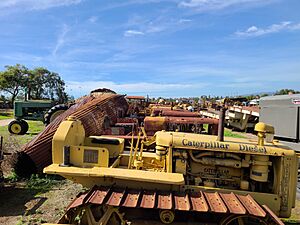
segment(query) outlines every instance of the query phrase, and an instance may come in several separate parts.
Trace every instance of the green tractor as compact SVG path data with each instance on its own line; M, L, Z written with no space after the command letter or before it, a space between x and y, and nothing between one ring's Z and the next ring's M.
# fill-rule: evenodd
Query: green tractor
M29 127L28 123L25 121L28 120L43 121L44 124L47 125L55 119L59 115L69 108L69 106L64 104L55 105L55 102L48 100L29 100L25 101L14 101L14 114L15 120L9 123L8 127L8 131L12 134L23 135L28 131Z

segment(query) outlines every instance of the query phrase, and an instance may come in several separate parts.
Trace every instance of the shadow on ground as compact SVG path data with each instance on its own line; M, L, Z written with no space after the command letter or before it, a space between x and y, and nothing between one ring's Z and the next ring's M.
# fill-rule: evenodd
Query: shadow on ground
M38 192L38 191L26 189L26 188L7 187L3 187L0 191L0 217L14 216L27 215L34 214L39 207L47 200L47 198L41 197L35 197ZM27 205L25 204L29 202L34 205L26 206Z

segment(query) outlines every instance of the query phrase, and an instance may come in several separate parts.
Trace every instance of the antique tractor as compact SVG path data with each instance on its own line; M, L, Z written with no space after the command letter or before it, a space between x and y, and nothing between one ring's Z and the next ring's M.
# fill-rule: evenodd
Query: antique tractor
M56 117L69 108L70 107L64 104L55 105L55 102L48 100L29 100L25 101L14 101L14 114L15 120L9 123L8 127L8 131L12 134L23 135L28 131L29 127L28 123L25 121L28 120L43 121L46 126L56 118Z
M170 224L211 224L226 225L283 224L278 217L290 217L292 208L295 206L298 160L294 151L272 140L273 128L260 122L256 127L258 134L258 141L242 139L228 138L224 141L216 136L190 133L159 131L151 139L147 139L140 133L137 140L129 146L124 146L124 139L111 136L94 136L86 137L84 128L80 121L70 117L68 120L61 123L54 136L52 144L53 164L45 168L44 172L50 174L57 174L91 188L88 192L80 194L69 206L64 216L60 219L59 224L86 224L90 225L121 224Z

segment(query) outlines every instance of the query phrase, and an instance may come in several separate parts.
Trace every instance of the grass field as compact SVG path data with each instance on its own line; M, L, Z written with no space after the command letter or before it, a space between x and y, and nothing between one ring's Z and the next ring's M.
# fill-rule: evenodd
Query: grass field
M11 109L0 109L0 120L8 119L12 119L14 117L13 114L13 110Z
M13 142L19 144L17 145L21 146L25 144L35 137L36 135L44 129L44 124L40 121L27 121L29 125L29 129L28 132L24 135L14 135L9 133L8 130L8 126L0 126L0 135L3 136L4 143L4 147L5 149L5 145L9 143L13 140Z
M241 133L234 132L229 129L225 128L224 132L224 136L226 137L241 138L248 138L245 136Z

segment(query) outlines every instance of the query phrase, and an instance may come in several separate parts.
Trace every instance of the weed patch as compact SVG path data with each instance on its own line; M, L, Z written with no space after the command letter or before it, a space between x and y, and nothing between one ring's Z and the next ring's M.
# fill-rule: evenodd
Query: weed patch
M7 177L6 175L5 180L7 180L9 182L16 182L20 180L19 176L13 171L11 171L11 172Z
M246 138L246 137L240 134L234 133L230 130L229 129L225 129L224 132L224 136L226 137L241 138Z
M60 184L62 178L58 177L59 176L43 175L33 174L29 180L27 180L27 184L26 187L32 190L34 190L40 193L43 193L49 191L52 187Z

